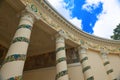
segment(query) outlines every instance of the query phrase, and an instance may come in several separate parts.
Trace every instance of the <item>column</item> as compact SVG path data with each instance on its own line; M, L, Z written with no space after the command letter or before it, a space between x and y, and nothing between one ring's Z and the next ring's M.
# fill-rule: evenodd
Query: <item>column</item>
M108 76L107 78L110 80L117 80L115 77L114 79L113 70L111 66L107 55L108 55L108 52L103 49L101 49L101 55L103 62L104 67L105 65L105 69Z
M82 65L84 76L85 80L94 80L93 72L92 71L91 67L89 63L87 52L87 48L84 46L82 46L78 48L78 50L80 61Z
M6 56L1 69L1 75L3 79L4 80L23 80L22 76L23 72L24 65L26 57L28 47L30 40L31 31L33 26L33 24L36 18L33 13L32 11L28 10L27 11L28 7L27 7L25 11L23 11L20 21L15 34L12 41ZM10 27L12 27L11 25Z
M65 44L65 38L64 34L62 35L61 33L65 33L62 31L60 31L58 35L57 33L56 40L56 70L57 74L56 75L56 79L54 80L69 80L68 73L67 64L66 57Z

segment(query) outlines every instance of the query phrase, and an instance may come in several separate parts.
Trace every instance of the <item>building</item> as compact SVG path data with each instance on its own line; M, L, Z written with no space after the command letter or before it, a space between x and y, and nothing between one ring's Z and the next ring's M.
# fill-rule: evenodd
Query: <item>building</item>
M0 0L0 63L1 67L0 72L0 76L1 80L120 80L120 41L110 40L97 37L86 33L78 29L61 16L44 0Z

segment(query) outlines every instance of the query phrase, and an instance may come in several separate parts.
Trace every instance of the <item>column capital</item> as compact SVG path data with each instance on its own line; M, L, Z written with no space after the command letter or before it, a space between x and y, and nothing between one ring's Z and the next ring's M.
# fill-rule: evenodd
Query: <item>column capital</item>
M100 48L100 52L103 58L107 58L107 56L109 53L106 49L102 48Z
M62 30L59 30L55 36L56 38L61 37L65 39L68 39L68 37L64 30L60 29Z
M39 15L37 7L34 5L27 5L25 9L21 12L21 17L24 17L24 19L28 19L30 22L34 23L35 21L40 19L40 15ZM25 16L26 16L26 17L25 18Z
M78 47L79 53L79 54L81 53L84 54L82 53L87 53L87 51L88 47L86 45L82 45Z

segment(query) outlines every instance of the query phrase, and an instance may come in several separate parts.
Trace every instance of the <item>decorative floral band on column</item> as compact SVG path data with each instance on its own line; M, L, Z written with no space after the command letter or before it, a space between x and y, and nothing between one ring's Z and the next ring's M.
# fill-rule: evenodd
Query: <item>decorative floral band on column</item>
M32 26L27 24L22 24L18 26L17 30L21 28L26 28L27 29L32 30Z
M108 75L113 72L113 69L109 69L107 72Z
M25 61L26 57L26 55L24 54L15 54L11 55L6 58L5 59L3 63L3 65L6 63L14 61Z
M107 64L111 64L109 63L111 62L107 61L103 63L105 67Z
M65 70L60 72L56 75L56 79L54 80L58 80L57 79L68 74L68 72L69 71Z
M83 68L83 73L92 68L89 66L87 66Z
M92 76L88 78L86 79L88 80L94 80L94 77Z
M12 77L6 80L23 80L22 76L14 76L16 77Z
M66 57L62 57L60 58L56 61L56 65L57 64L63 61L66 61Z
M65 47L59 47L56 51L56 53L62 50L65 50Z
M13 39L12 43L19 42L25 42L29 43L30 42L28 38L22 37L15 37L17 38Z
M79 61L82 63L87 60L88 60L88 57L85 57Z

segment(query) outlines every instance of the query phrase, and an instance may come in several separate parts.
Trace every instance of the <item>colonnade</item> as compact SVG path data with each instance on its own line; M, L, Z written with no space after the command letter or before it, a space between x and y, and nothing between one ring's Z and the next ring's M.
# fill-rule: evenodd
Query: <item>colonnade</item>
M7 54L1 68L1 75L3 79L4 80L23 80L23 77L22 79L24 65L26 58L28 46L30 41L30 37L33 25L35 21L39 19L33 11L25 10L22 15L18 26L15 34L12 41ZM65 46L65 42L66 36L64 35L64 31L59 31L57 35L56 36L56 78L54 79L59 80L69 80L68 70L67 65L66 57ZM86 80L94 80L94 75L92 71L91 67L89 63L89 59L87 53L87 48L83 46L82 46L78 48L79 58L80 56L80 61L82 65L84 75L85 79ZM109 74L113 71L113 69L109 67L109 62L107 58L103 56L103 63L106 69L107 74L111 76L111 77L113 76ZM102 53L104 52L100 52L104 55L106 55ZM114 80L116 80L115 78Z

